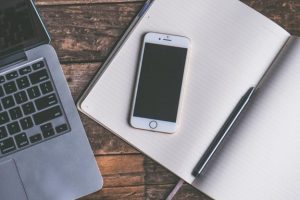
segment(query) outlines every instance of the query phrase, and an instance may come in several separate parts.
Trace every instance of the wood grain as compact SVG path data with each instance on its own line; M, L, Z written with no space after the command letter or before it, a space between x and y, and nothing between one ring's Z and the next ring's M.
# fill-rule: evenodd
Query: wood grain
M143 2L131 2L129 3L98 4L92 5L88 4L51 6L44 6L40 5L40 10L43 17L53 38L53 44L59 55L61 62L100 62L104 60L116 42L120 37L140 8ZM300 20L300 3L296 1L278 0L266 0L262 1L244 0L244 2L253 7L278 23L294 35L300 35L300 29L298 25Z
M143 199L145 196L145 183L144 161L144 156L139 154L135 155L126 155L104 156L97 156L96 158L104 179L105 179L104 185L104 189L86 197L81 199L89 200L100 199Z
M300 20L300 1L298 0L288 1L290 0L241 0L245 3L252 7L277 23L293 35L300 36L300 28L299 24Z
M99 62L104 60L116 42L129 24L140 8L142 4L140 3L130 3L126 4L101 4L89 5L45 6L40 8L41 14L44 19L50 33L53 39L52 43L57 52L61 62L63 63L74 62Z
M97 156L97 162L104 178L105 178L104 187L108 187L137 186L144 185L145 183L144 156L140 154L135 155L126 155L104 156Z
M56 1L50 0L36 0L36 4L39 5L72 5L81 4L81 5L86 4L90 4L111 3L121 3L138 2L145 2L145 0L54 0Z
M52 43L58 53L61 63L75 101L100 67L109 53L124 31L143 4L144 0L36 0L42 16L52 36L53 41ZM179 178L149 158L143 155L104 128L98 125L87 117L81 114L82 119L97 160L105 181L104 188L100 191L86 197L82 200L115 199L164 199L177 182ZM300 0L244 0L242 1L273 20L286 29L294 35L300 35ZM211 199L189 185L185 184L175 199L180 200L190 199L209 200Z

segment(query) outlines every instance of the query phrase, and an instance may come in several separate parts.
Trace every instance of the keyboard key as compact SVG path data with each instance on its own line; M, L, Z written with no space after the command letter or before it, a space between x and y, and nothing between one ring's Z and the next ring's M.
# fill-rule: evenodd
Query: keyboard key
M18 75L17 71L12 71L14 72L11 72L7 74L6 73L6 78L7 80L11 80L18 77Z
M45 138L47 138L52 136L55 135L54 129L53 128L46 131L43 132L44 139Z
M40 127L42 132L53 128L52 124L51 123L47 123L41 126Z
M48 124L45 124L41 126L40 126L42 133L44 137L45 138L49 137L55 134L54 131L53 127L51 123L46 123Z
M55 129L57 133L60 133L65 131L69 129L68 128L67 124L63 124L58 126L55 128Z
M17 89L16 85L14 81L10 81L12 82L5 83L3 86L4 86L4 91L5 89L6 94L10 94L16 91L17 91Z
M56 107L51 108L35 114L33 116L34 121L36 125L38 125L51 120L58 117L62 115L62 112L59 106L54 106Z
M28 139L26 135L26 133L23 133L16 135L15 138L16 143L19 149L20 148L21 148L28 145L29 143Z
M48 95L44 97L40 98L36 100L35 101L36 108L39 110L41 110L54 105L58 103L58 101L55 95L56 94L52 94Z
M0 113L0 125L4 124L8 122L9 122L9 117L7 112L4 112Z
M45 66L44 62L42 61L39 62L32 65L32 68L35 70L39 69Z
M30 99L33 99L39 97L41 94L39 90L38 86L33 86L35 87L32 87L28 89L27 90L28 95Z
M5 81L5 77L4 76L0 76L0 83L6 82Z
M6 130L5 126L1 126L3 127L0 127L0 139L2 139L8 136L8 134Z
M22 129L25 130L30 128L33 127L33 122L31 118L32 117L28 117L21 119L20 122Z
M30 80L32 84L34 84L39 83L48 79L49 79L49 77L48 73L46 69L45 69L38 71L29 75Z
M21 131L20 127L18 122L16 121L17 122L13 122L9 124L7 124L7 127L8 131L10 134L11 135L15 134Z
M46 82L41 84L40 83L40 88L43 94L45 94L49 93L53 91L53 87L51 82L49 81Z
M19 89L23 89L29 87L30 85L29 79L25 76L25 77L20 78L16 80L17 84Z
M14 95L17 105L18 104L24 103L29 100L28 99L27 95L25 91L22 91L17 93Z
M35 143L41 140L42 140L42 138L41 134L37 133L39 134L36 134L32 136L29 138L31 143Z
M47 124L41 126L41 130L44 137L45 138L51 137L51 136L55 135L55 133L51 123L47 123Z
M24 104L22 106L23 113L26 115L28 115L35 112L34 104L31 102Z
M30 66L28 66L21 68L19 71L20 75L24 75L30 73L32 71Z
M3 88L4 87L0 86L0 97L3 97L5 95L4 92Z
M10 152L16 150L16 148L13 138L10 138L0 141L0 149L2 154L5 154Z
M2 102L3 107L6 109L10 108L14 106L15 106L15 104L14 100L12 96L8 96L6 97L1 100Z
M14 120L22 117L23 115L21 110L20 107L16 107L14 108L9 110L9 113L12 120Z

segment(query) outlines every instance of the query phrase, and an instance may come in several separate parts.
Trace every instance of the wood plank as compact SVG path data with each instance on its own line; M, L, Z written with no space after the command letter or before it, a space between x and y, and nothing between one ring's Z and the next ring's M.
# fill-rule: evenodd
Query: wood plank
M128 154L134 154L138 153L138 151L123 141L119 138L108 131L86 116L82 114L80 115L81 119L84 125L89 140L95 155L107 155Z
M179 178L168 170L150 158L146 156L145 155L144 162L145 172L145 176L146 184L153 185L159 185L164 184L162 185L169 184L175 184L178 182Z
M165 199L175 186L179 180L179 178L175 175L151 159L147 157L145 157L144 162L145 171L146 195L146 199ZM184 186L180 189L178 194L176 196L175 200L178 199L192 199L207 200L211 200L211 199L207 197L207 196L188 184L184 184Z
M79 97L80 95L88 85L88 84L92 79L97 71L101 68L102 63L95 62L97 63L84 63L64 64L62 66L63 70L69 86L73 97L76 102Z
M108 188L104 188L100 191L80 199L83 200L117 200L115 199L122 200L145 200L143 199L152 200L161 200L165 199L174 186L175 185L141 185L143 186L120 187ZM194 199L201 200L213 200L190 186L185 184L179 192L175 197L174 200L190 200Z
M100 169L105 180L104 184L104 188L131 186L135 186L144 185L145 183L144 159L144 156L140 154L141 155L127 155L105 156L98 156L96 157L98 165Z
M174 200L192 199L205 200L212 200L212 199L203 193L199 191L193 187L187 184L184 184L182 188L180 189L178 193L175 197Z
M86 4L90 4L111 3L121 3L138 2L145 2L145 0L54 0L56 1L50 0L36 0L36 4L39 5L43 6L56 5L67 5Z
M141 200L145 199L145 186L143 185L139 186L121 187L106 188L103 188L102 190L85 197L81 198L80 200L126 200Z
M161 200L166 198L168 194L172 189L173 185L148 185L144 186L140 186L122 187L108 188L104 188L100 191L80 199L83 200L117 200L115 199L122 200L141 200L145 199L150 200ZM177 195L175 196L174 200L187 200L191 199L204 200L212 200L212 199L188 185L184 185Z
M165 199L172 190L174 187L174 185L146 185L146 195L145 199L150 200ZM213 200L207 196L194 188L192 186L185 184L184 184L175 197L174 200L195 200L193 199L202 200Z
M49 31L53 39L52 43L57 52L61 62L96 62L103 61L111 50L114 45L142 5L141 3L128 3L124 4L97 4L93 5L63 6L40 7L41 16L42 16Z
M243 0L241 1L245 3L251 7L252 7L263 14L277 23L284 28L293 35L297 35L300 36L300 28L299 24L300 20L300 1L298 0Z
M135 186L147 184L148 185L165 185L176 184L179 178L171 173L166 169L162 167L158 164L146 156L139 154L128 154L126 155L108 155L96 156L96 160L104 178L105 178L104 188L114 187L131 186Z
M144 165L144 156L140 155L118 155L114 156L96 156L97 162L104 178L104 188L99 191L81 199L82 200L110 199L144 199L145 193Z

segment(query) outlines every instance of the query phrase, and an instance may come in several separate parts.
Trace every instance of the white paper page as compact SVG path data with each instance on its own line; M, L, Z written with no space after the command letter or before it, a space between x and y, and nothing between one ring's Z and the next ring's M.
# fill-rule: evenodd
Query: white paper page
M192 170L236 104L249 87L255 86L289 36L283 29L239 1L231 0L224 1L220 0L191 0L187 1L177 0L156 0L122 48L118 53L108 68L82 104L81 107L84 112L128 142L182 178L189 183L193 182ZM136 74L139 53L143 36L146 32L160 32L185 36L191 39L192 48L190 57L189 70L185 87L185 94L181 116L180 129L177 133L172 135L138 130L130 127L128 122Z
M238 126L224 148L219 154L217 159L211 165L204 177L198 179L194 185L201 190L216 199L221 200L292 200L299 199L300 195L300 117L300 41L299 38L290 43L288 50L281 56L275 67L274 71L264 84L259 94Z

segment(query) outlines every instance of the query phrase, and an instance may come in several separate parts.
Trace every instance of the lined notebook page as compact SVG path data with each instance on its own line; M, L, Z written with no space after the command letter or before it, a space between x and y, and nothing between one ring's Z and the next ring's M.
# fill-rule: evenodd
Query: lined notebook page
M233 133L231 138L205 175L194 183L195 186L218 200L284 200L292 200L299 199L300 195L300 123L300 57L300 39L299 38L290 42L287 50L281 55L276 64L274 71L266 82L246 114Z
M102 76L81 105L82 110L87 114L119 136L182 178L189 183L193 182L192 170L236 104L249 87L256 85L289 36L284 30L255 11L238 1L232 0L191 0L187 1L177 0L156 0L116 56ZM131 128L128 122L136 74L139 53L143 36L148 32L160 32L185 36L191 39L191 53L181 115L180 129L177 133L172 135L145 131Z

